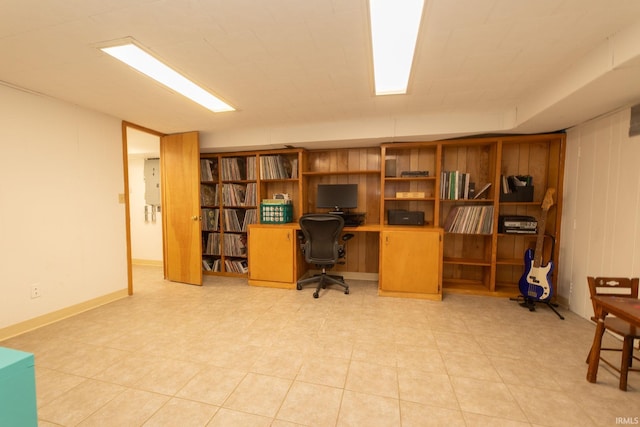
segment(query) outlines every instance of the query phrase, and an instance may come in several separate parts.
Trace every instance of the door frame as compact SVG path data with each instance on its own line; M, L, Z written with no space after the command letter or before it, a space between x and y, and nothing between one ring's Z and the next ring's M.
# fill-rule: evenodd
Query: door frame
M125 219L126 239L127 276L128 286L128 295L133 295L133 282L131 236L131 216L130 211L129 188L128 161L128 148L127 129L131 128L157 136L160 138L166 135L164 134L126 121L122 121L121 126L122 134L123 156L124 188ZM163 251L163 265L164 263L165 245L164 226L162 231Z

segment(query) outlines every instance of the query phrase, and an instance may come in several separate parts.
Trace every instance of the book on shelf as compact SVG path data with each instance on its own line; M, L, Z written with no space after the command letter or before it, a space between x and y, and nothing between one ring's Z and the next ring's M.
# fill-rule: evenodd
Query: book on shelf
M474 197L474 199L487 198L488 194L488 191L492 184L491 183L487 183L481 188L477 191ZM480 197L483 196L485 197Z
M217 159L200 159L200 167L201 181L208 182L217 181L217 177L218 173L217 168Z
M221 159L221 170L222 180L226 181L241 180L256 180L256 156L248 156L246 157L229 157Z
M256 157L252 156L248 156L250 157L246 157L245 161L246 165L246 179L249 180L256 180L257 176L256 171Z
M239 232L244 232L248 231L248 226L257 222L257 209L224 209L224 228L226 231Z
M514 192L517 192L520 188L524 187L533 186L533 178L528 175L512 175L508 176L504 175L501 175L501 187L502 193L507 194Z
M202 231L217 231L219 228L219 209L203 208L201 209L202 227Z
M231 259L230 261L228 258L225 262L225 270L228 272L239 273L244 274L248 273L248 264L246 260L235 260Z
M237 183L226 183L222 185L222 194L223 206L256 206L256 183L239 184Z
M244 206L256 206L257 202L257 184L255 183L247 183L245 191Z
M239 180L243 179L244 168L241 169L239 158L221 158L221 174L222 180Z
M223 242L224 246L224 256L247 256L247 246L246 235L242 234L224 234Z
M220 233L214 232L209 233L202 233L206 236L203 237L203 255L221 255L220 246Z
M206 258L202 260L203 269L206 271L219 272L220 270L220 259L206 259Z
M491 234L493 229L493 205L467 205L465 206L457 206L451 209L444 223L443 227L446 232L464 234Z
M297 178L297 158L290 160L286 157L281 155L268 155L260 157L261 166L260 170L260 174L261 179L280 179ZM295 176L293 175L295 170Z
M218 206L218 184L213 185L201 184L200 189L200 195L201 199L200 201L202 206Z
M224 231L233 231L237 232L241 231L241 223L244 219L244 210L230 209L226 209L223 211L224 227Z
M258 219L257 209L247 209L245 212L241 231L246 232L248 231L248 225L253 224L257 223Z
M270 199L262 199L262 204L291 204L292 200L289 198L284 198L280 197L278 198L274 197Z
M469 190L474 184L470 181L471 177L469 173L465 173L458 171L443 171L441 174L440 199L447 200L470 199Z
M500 185L501 189L500 194L500 202L532 202L534 197L533 177L526 175L514 175L508 176L502 175Z

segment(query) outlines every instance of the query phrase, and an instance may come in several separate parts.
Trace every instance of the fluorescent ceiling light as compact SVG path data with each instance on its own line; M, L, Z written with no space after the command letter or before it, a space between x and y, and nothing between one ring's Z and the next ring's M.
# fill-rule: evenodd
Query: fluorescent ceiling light
M214 112L234 111L234 108L219 99L174 70L169 67L133 43L130 42L116 46L102 47L101 50L146 75L197 103Z
M423 11L424 0L369 0L370 17L375 87L376 95L401 94L406 93L414 55L417 38Z

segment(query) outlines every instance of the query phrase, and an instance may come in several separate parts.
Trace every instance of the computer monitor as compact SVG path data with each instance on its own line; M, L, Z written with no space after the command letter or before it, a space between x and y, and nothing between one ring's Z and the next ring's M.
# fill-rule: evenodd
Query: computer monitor
M352 209L357 208L358 194L358 184L318 184L317 189L317 194L316 207L332 209L332 212L342 212L343 209Z

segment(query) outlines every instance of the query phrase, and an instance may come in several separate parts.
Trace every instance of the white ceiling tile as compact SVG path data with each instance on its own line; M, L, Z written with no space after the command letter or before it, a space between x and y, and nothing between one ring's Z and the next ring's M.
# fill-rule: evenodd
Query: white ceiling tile
M248 129L281 129L296 125L295 136L309 128L308 140L313 140L314 123L330 123L337 129L377 119L394 120L426 114L438 115L475 112L482 118L486 111L512 111L578 68L582 76L593 76L575 93L607 93L608 99L595 99L584 115L617 102L640 101L637 86L625 72L620 79L604 79L584 60L598 46L630 25L640 25L640 0L428 0L407 96L375 97L372 92L372 76L366 0L46 0L4 0L0 22L0 81L23 87L164 132L199 130L206 137L219 132L258 135ZM111 59L97 49L95 44L129 36L240 109L236 113L212 114ZM616 44L625 48L624 58L640 58L640 44L628 38ZM568 99L546 105L538 117L549 117L557 104L577 107ZM565 126L574 125L580 111L555 115L573 118ZM425 122L424 137L438 137L429 133L429 124ZM630 61L628 67L640 67L640 61ZM334 134L354 134L354 128ZM541 120L536 129L547 129Z

